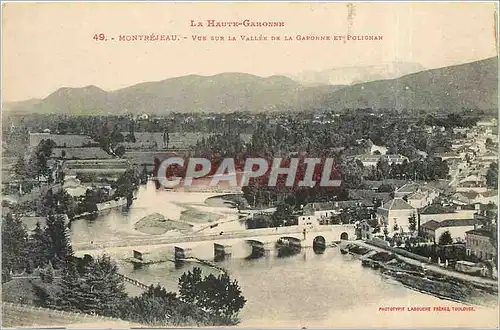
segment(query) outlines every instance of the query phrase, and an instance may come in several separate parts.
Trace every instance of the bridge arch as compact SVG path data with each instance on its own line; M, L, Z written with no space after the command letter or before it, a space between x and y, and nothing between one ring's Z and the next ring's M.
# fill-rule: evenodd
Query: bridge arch
M348 240L349 238L349 236L347 232L342 232L340 235L340 240Z
M326 241L324 237L320 235L321 236L316 236L313 241L313 251L318 254L322 254L325 251L326 247Z

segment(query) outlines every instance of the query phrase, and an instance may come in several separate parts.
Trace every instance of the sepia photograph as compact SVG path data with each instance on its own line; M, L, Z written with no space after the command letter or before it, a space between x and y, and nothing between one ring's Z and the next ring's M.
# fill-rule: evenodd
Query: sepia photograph
M204 2L2 2L1 109L1 260L2 328L192 328L196 327L253 328L499 328L498 261L498 80L498 2Z

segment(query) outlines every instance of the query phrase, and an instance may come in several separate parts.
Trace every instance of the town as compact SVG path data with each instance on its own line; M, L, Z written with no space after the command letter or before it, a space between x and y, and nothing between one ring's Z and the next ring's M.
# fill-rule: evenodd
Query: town
M499 328L498 271L498 44L497 29L498 7L493 3L400 4L386 3L277 3L257 4L104 3L96 5L10 3L2 8L2 76L1 133L2 328L185 328L204 327L285 328L490 328Z
M91 258L92 253L119 246L135 256L127 259L136 267L163 262L168 259L145 260L148 253L139 252L141 245L175 245L175 263L194 262L218 270L217 261L238 257L237 249L228 242L237 238L250 244L249 252L238 256L243 258L260 258L276 250L277 257L297 254L311 244L316 254L336 246L341 252L361 259L363 265L378 268L402 283L433 295L470 302L466 292L459 296L440 286L445 275L494 294L498 275L497 235L498 175L498 123L494 117L463 111L458 113L415 115L408 112L361 110L337 113L252 115L244 113L202 115L175 113L165 118L150 114L100 117L94 116L79 117L36 114L33 118L11 115L3 121L5 136L3 144L2 189L3 292L4 300L36 306L35 300L9 289L26 285L25 278L46 278L34 287L49 297L51 289L61 276L62 260L71 253ZM243 160L261 155L271 155L285 159L296 156L319 157L334 157L340 186L289 186L280 174L277 185L267 185L268 177L253 177L245 187L203 184L175 189L162 187L154 178L155 163L168 157L206 157L215 162L226 157ZM111 240L89 237L88 241L71 241L79 235L74 227L78 221L102 222L110 214L124 215L132 211L144 192L142 185L185 199L201 193L209 197L204 203L218 198L232 214L204 220L208 214L198 210L189 218L172 219L170 214L150 214L134 221L136 230L153 235L143 237L136 235ZM183 242L214 241L215 259L190 253L191 248ZM433 279L439 288L427 288L413 274ZM115 273L145 290L149 285L127 275ZM42 307L57 308L57 298L52 296ZM47 252L47 241L58 245ZM49 240L43 236L58 234L60 238ZM23 247L33 256L19 254ZM181 205L189 210L197 203ZM132 320L142 322L142 318L129 316ZM123 317L109 312L106 316Z

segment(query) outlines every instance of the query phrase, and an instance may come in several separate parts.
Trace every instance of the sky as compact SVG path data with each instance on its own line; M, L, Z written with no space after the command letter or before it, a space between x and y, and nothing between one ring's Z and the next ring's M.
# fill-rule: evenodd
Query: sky
M355 8L350 19L347 3L58 3L4 3L2 18L2 101L14 101L45 97L61 87L79 87L95 85L106 90L114 90L145 81L156 81L189 74L210 75L226 72L244 72L262 76L345 67L372 65L396 61L415 62L426 68L435 68L475 61L496 56L495 27L495 3L353 3ZM224 28L190 27L190 20L205 22L210 19L225 21L284 21L284 27L261 28L229 27ZM381 41L296 41L296 35L334 36L347 34L384 36ZM188 37L179 41L131 42L119 41L119 35L143 35L152 33ZM192 36L224 36L226 41L193 41ZM267 36L268 41L241 41L241 35ZM103 33L108 41L95 41L92 36ZM270 36L281 36L279 41L272 41ZM236 41L227 41L228 36L236 37ZM284 36L290 36L293 40L285 41Z

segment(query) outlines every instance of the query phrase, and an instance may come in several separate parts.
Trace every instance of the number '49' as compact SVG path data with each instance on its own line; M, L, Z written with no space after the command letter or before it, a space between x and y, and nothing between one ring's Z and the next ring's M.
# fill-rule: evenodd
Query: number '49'
M100 41L104 41L105 39L105 35L101 33L102 34L96 34L93 36L93 40Z

